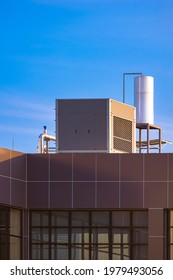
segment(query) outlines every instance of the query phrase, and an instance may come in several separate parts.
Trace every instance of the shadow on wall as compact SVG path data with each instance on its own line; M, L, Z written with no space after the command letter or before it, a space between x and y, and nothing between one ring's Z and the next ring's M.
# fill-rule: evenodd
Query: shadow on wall
M1 192L0 199L0 204L12 206L25 208L26 206L26 155L20 152L15 151L2 148L0 148L0 194Z

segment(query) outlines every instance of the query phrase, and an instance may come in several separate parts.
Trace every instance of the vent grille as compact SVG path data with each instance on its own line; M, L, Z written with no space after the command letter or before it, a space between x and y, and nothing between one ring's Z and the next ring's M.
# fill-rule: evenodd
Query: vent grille
M120 118L121 117L113 116L113 149L115 150L119 150L125 152L131 153L132 151L132 130L133 128L132 121Z

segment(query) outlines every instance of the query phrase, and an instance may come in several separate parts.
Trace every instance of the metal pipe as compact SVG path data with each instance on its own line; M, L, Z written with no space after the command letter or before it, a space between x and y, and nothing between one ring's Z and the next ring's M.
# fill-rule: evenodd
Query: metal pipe
M125 103L125 76L128 75L141 75L142 76L143 75L142 72L125 72L127 73L123 73L123 103Z
M44 128L43 133L39 135L38 141L38 145L37 152L40 153L48 153L49 149L48 144L49 141L56 141L56 137L52 136L47 134L47 130L45 125ZM46 146L44 146L44 142L46 142Z

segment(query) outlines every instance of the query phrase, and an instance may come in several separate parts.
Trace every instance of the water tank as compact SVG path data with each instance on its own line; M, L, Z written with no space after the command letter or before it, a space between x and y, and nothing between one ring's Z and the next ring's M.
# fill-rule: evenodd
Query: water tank
M135 83L134 87L135 93L135 97L136 115L136 123L147 123L154 124L154 78L151 76L137 76L139 77L135 77Z

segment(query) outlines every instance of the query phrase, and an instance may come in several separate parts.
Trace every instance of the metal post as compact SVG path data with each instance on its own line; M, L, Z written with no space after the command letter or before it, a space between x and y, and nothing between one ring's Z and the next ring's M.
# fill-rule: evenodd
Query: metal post
M159 128L159 153L161 153L161 128Z
M147 124L147 153L149 153L150 146L150 142L149 137L150 139L150 132L149 134L150 130L150 126L151 125Z
M141 148L142 134L142 129L140 127L139 132L139 153L141 153Z

